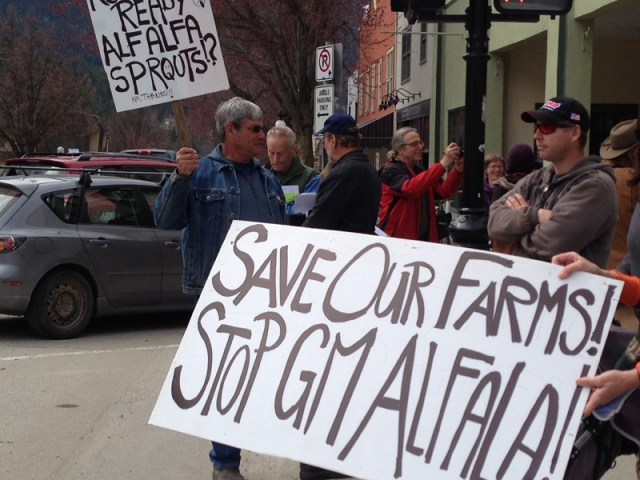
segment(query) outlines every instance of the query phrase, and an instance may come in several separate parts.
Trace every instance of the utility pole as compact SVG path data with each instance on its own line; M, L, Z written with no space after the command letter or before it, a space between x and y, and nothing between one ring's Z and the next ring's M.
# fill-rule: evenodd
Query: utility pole
M406 17L411 24L417 21L428 23L464 23L468 34L464 58L466 64L465 115L465 159L462 206L459 211L459 216L450 224L450 232L456 245L480 249L489 249L489 238L487 232L487 218L483 196L485 124L484 113L486 94L489 37L488 31L492 22L538 22L541 14L554 16L569 13L573 0L494 0L494 5L501 14L493 14L488 0L470 0L464 15L445 15L440 13L445 6L446 0L391 0L392 11L404 12Z
M487 67L489 58L488 47L489 39L488 35L490 8L485 0L470 0L470 5L466 12L466 29L469 33L466 44L466 53L463 58L466 62L465 115L465 171L463 183L463 204L458 217L450 224L450 232L456 244L473 248L489 249L489 241L483 194L485 125L483 114L486 99Z

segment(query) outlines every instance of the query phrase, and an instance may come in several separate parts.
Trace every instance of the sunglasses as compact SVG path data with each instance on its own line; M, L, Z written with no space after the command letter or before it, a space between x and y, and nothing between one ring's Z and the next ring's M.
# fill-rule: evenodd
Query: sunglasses
M535 123L535 132L540 131L544 135L551 134L555 132L557 128L573 128L575 125L544 123L539 124Z
M263 131L263 126L258 125L255 125L251 126L246 126L246 128L250 131L254 133L259 133L262 129ZM242 127L242 125L234 122L232 122L232 124L236 130L240 130Z
M399 146L408 146L412 148L415 148L419 146L421 148L423 148L425 144L424 143L424 142L420 140L418 140L408 143L404 143Z

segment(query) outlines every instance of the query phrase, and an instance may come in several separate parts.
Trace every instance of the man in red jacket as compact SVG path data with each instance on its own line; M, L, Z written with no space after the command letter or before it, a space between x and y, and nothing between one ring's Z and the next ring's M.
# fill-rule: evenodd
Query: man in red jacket
M438 242L438 236L434 192L444 199L450 199L459 189L463 180L463 158L459 147L454 142L448 146L440 162L425 170L420 164L424 146L416 129L409 127L404 127L397 130L392 139L391 149L389 153L390 159L381 170L382 192L381 207L379 215L379 227L392 237ZM455 165L443 183L442 177L451 165Z

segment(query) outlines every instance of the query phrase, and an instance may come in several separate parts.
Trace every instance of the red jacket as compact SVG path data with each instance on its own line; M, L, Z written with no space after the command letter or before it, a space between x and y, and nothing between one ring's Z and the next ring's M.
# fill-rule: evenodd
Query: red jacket
M440 163L436 163L426 170L419 166L415 166L415 171L411 169L403 162L392 158L381 170L382 191L381 206L379 216L379 227L392 237L411 239L418 239L421 214L421 204L424 193L428 202L427 209L429 221L428 236L428 241L438 242L438 235L436 217L434 192L438 193L443 199L451 198L459 189L463 180L463 174L454 168L448 175L446 180L442 183L441 178L445 173L445 169Z

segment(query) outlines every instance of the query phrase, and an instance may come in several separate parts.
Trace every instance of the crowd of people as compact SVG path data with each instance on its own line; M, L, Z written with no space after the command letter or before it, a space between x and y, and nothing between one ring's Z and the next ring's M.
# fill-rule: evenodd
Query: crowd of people
M360 146L361 135L354 119L345 113L329 116L320 132L329 163L320 175L298 159L295 132L281 124L264 133L263 112L255 104L237 97L220 104L215 115L216 127L221 143L208 155L200 158L195 150L183 147L177 154L177 167L156 200L154 215L160 229L183 229L183 290L198 298L232 221L241 220L283 224L293 205L285 200L283 185L300 193L316 193L315 203L302 226L366 234L382 234L405 239L438 242L435 199L449 199L460 189L464 174L464 154L456 143L449 144L440 160L426 169L422 164L424 144L416 128L399 128L392 137L387 163L377 172ZM483 192L488 214L488 231L495 251L563 265L561 278L579 270L624 280L623 303L640 306L640 210L635 208L639 196L640 170L638 163L640 132L637 119L615 126L597 157L583 155L590 126L589 113L579 101L563 96L548 100L540 109L522 112L521 119L533 125L538 156L549 164L543 168L528 143L513 144L505 159L497 153L485 157ZM621 393L640 386L640 333L630 344L614 371L578 380L578 385L592 389L584 414ZM213 480L242 480L239 449L214 442L209 456L213 466ZM344 478L341 474L301 463L300 480ZM265 169L258 158L266 146L270 161ZM616 264L614 270L605 270L614 254Z

